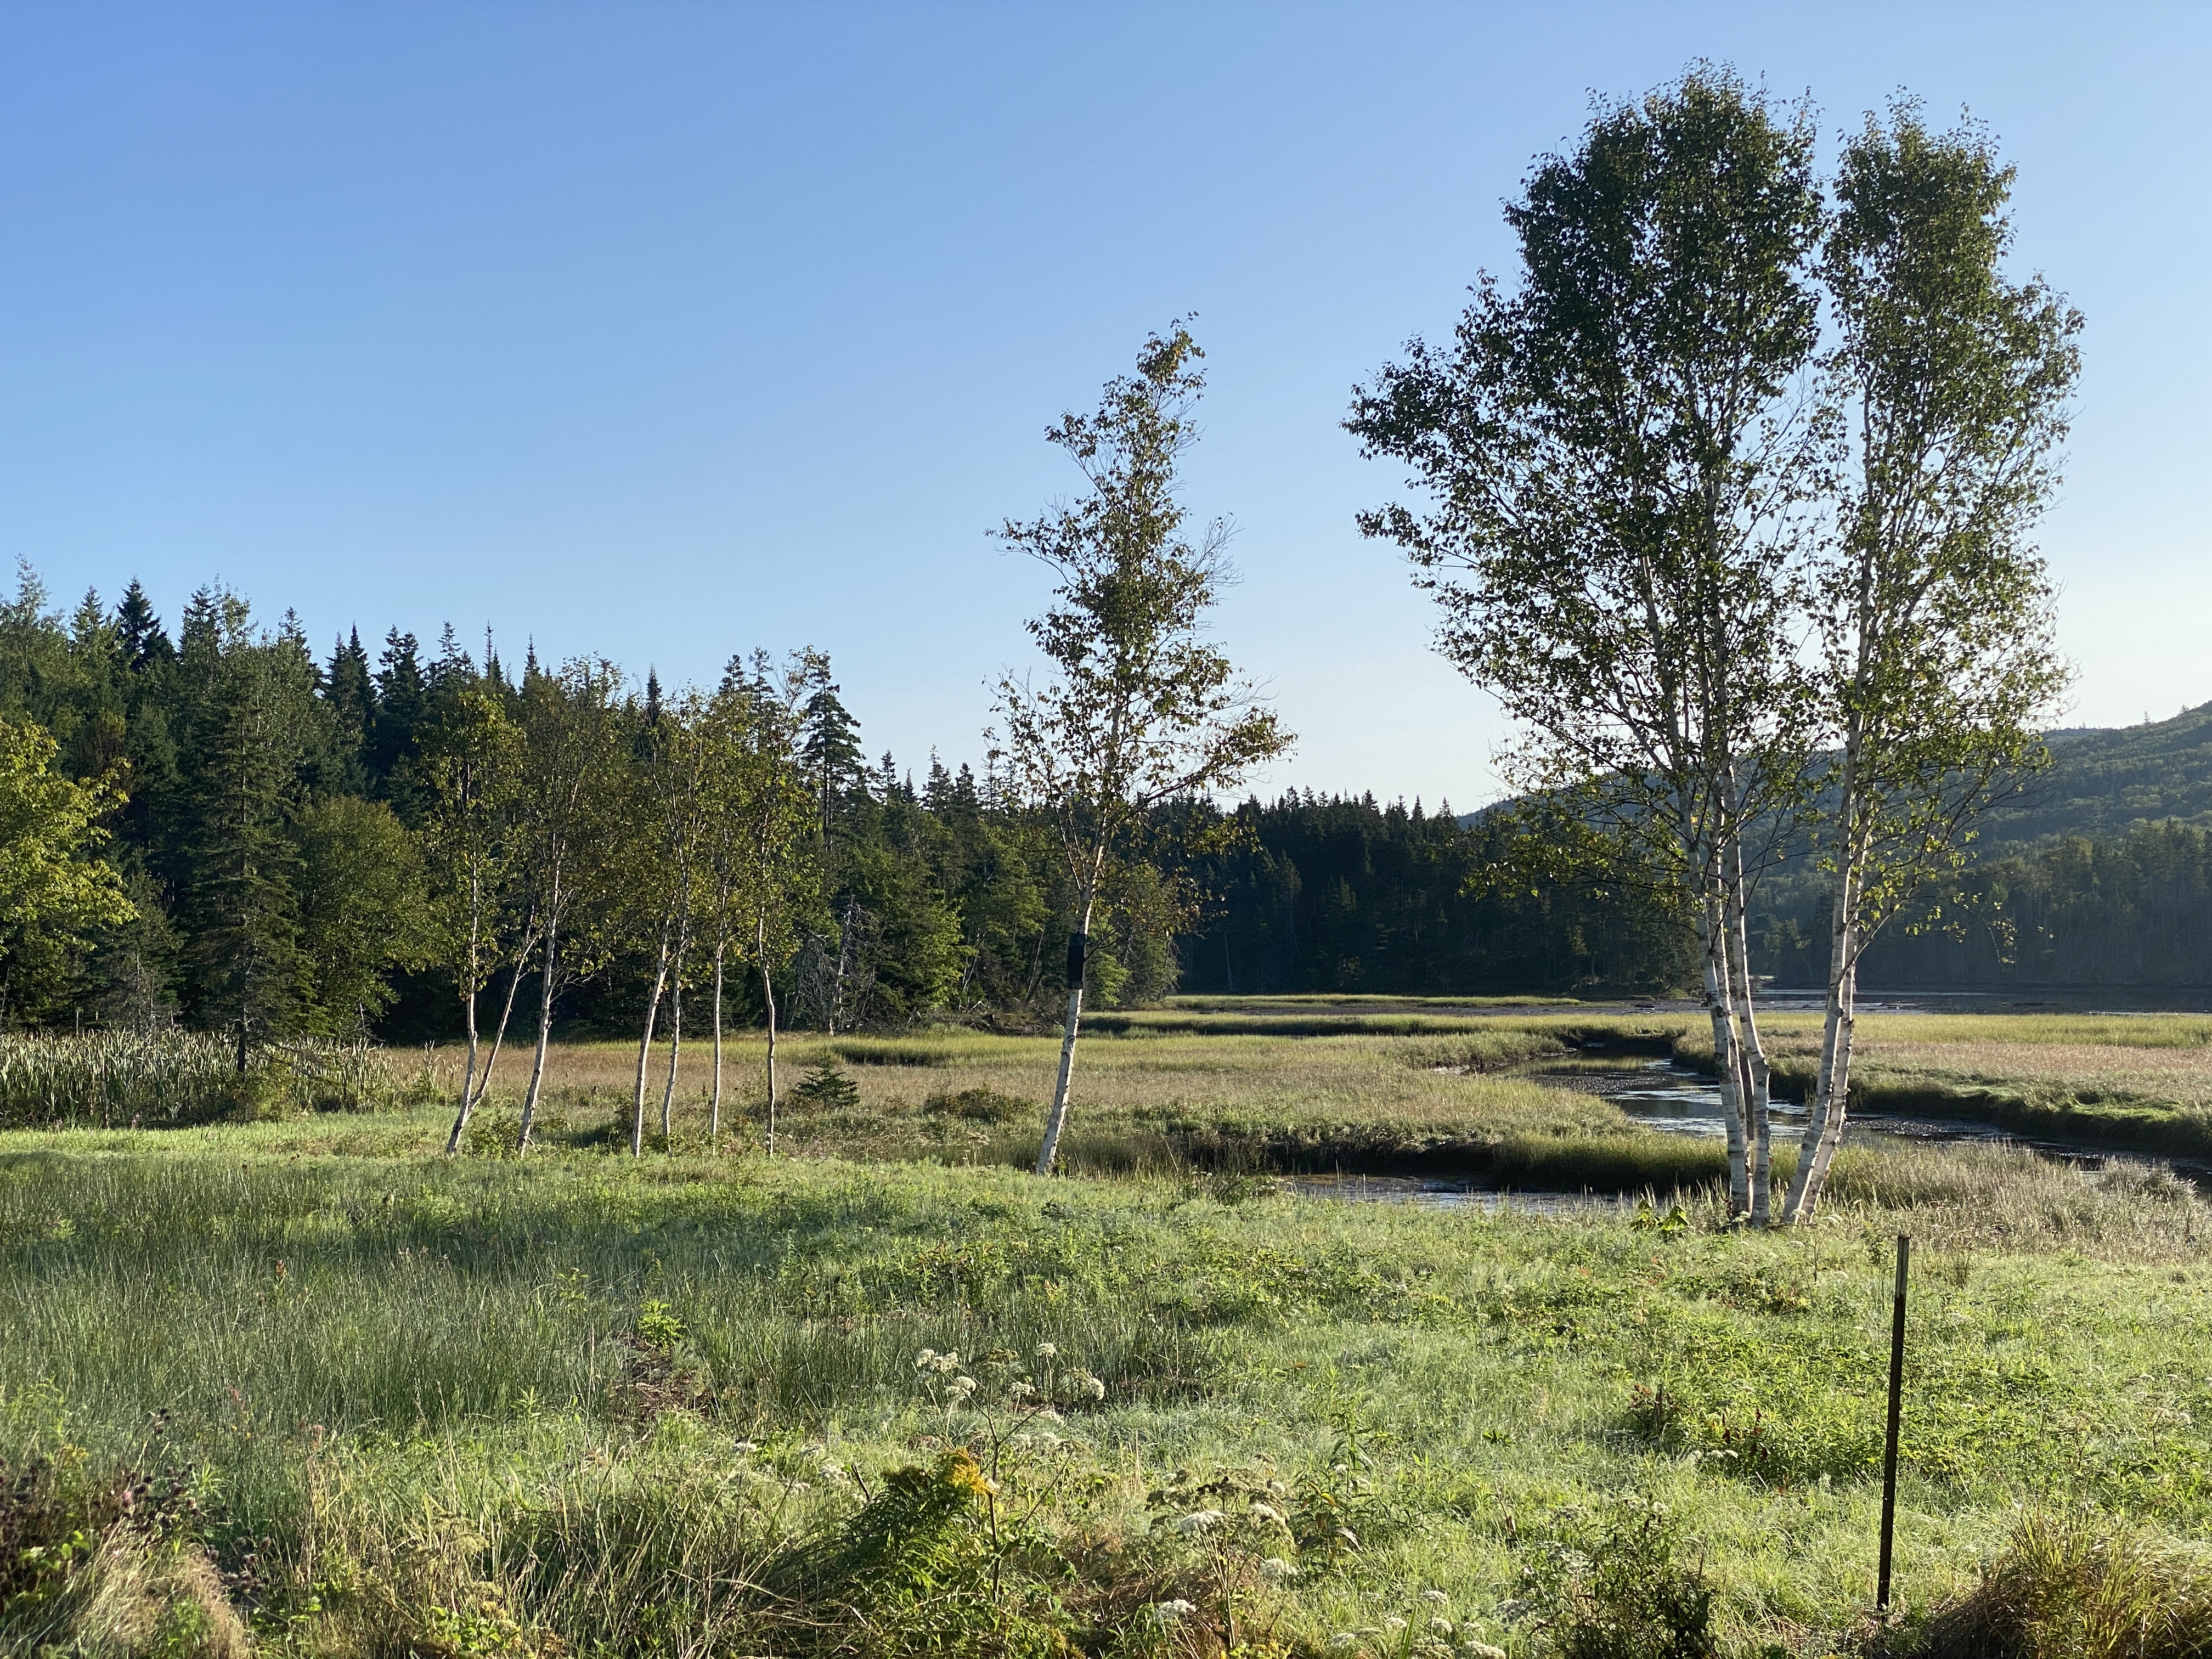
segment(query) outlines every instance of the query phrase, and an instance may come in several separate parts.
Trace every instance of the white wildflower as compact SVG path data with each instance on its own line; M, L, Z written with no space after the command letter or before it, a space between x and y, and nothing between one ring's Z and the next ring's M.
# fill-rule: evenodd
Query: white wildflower
M1470 1638L1462 1644L1462 1652L1470 1659L1509 1659L1505 1650L1483 1641Z
M1403 1618L1394 1614L1385 1618L1382 1623L1385 1630L1394 1632L1406 1629L1407 1621Z
M1449 1598L1446 1593L1437 1589L1431 1589L1421 1592L1419 1598L1438 1607L1442 1607L1448 1605Z
M1278 1478L1267 1482L1267 1488L1270 1493L1278 1496L1288 1495L1289 1488L1286 1483Z
M1106 1387L1103 1380L1085 1372L1079 1379L1080 1389L1093 1401L1103 1401L1106 1393Z
M915 1361L915 1369L919 1370L931 1368L938 1357L934 1350L926 1347L921 1350Z
M1182 1516L1175 1524L1179 1530L1188 1533L1198 1534L1208 1531L1224 1518L1223 1512L1217 1510L1201 1510Z
M733 1451L739 1455L749 1455L759 1450L758 1443L750 1440L739 1440L734 1443Z
M1152 1610L1163 1623L1172 1623L1196 1612L1195 1605L1188 1601L1176 1599L1154 1604Z
M1033 1352L1037 1358L1049 1360L1057 1357L1058 1351L1054 1344L1048 1342L1039 1342Z
M1008 1390L1010 1398L1018 1401L1032 1397L1036 1391L1033 1384L1025 1380L1017 1380L1011 1384Z
M1440 1617L1433 1617L1429 1622L1429 1628L1443 1636L1450 1636L1454 1632L1455 1626L1449 1620Z
M1279 1557L1263 1559L1259 1564L1259 1569L1262 1576L1275 1581L1284 1581L1297 1577L1297 1569L1285 1559Z

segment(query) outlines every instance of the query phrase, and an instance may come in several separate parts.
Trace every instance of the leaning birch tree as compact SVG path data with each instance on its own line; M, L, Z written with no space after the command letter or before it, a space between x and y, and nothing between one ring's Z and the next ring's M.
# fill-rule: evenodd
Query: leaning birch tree
M526 915L513 913L509 902L516 874L512 842L520 737L498 695L478 685L461 690L425 746L424 769L428 796L423 836L453 950L450 960L463 1004L468 1051L456 1116L445 1150L450 1155L459 1152L475 1107L487 1091L532 939ZM489 1054L481 1052L477 1000L511 950L514 964Z
M1826 698L1838 742L1823 850L1834 879L1827 995L1818 1082L1803 1150L1784 1205L1785 1219L1807 1219L1815 1212L1845 1125L1858 965L1868 943L1925 887L1959 866L1978 809L2043 758L2038 731L2053 711L2067 676L2053 641L2052 589L2030 537L2057 483L2057 453L2079 367L2080 316L2039 280L2009 283L2000 268L2011 236L2005 210L2014 174L1977 128L1931 134L1913 103L1899 101L1886 123L1872 115L1843 155L1823 269L1842 337L1832 362L1832 395L1848 417L1851 456L1838 493L1833 550L1822 572Z
M609 798L626 764L617 702L622 677L611 663L577 659L554 674L526 672L521 690L522 774L519 789L519 842L538 941L539 1007L532 1070L523 1103L517 1148L526 1151L544 1081L553 1009L559 993L571 980L593 969L606 937L594 907L604 908L612 830Z
M1358 392L1348 425L1368 455L1406 461L1429 504L1364 513L1361 529L1402 546L1442 609L1439 650L1498 699L1522 736L1504 763L1514 782L1556 800L1611 845L1627 872L1674 897L1695 923L1728 1134L1732 1212L1763 1222L1768 1212L1767 1068L1751 1003L1742 918L1748 835L1796 811L1810 748L1810 703L1796 641L1802 630L1798 536L1822 455L1822 433L1801 393L1819 335L1811 265L1822 220L1809 111L1781 112L1726 70L1702 65L1638 103L1601 107L1572 155L1540 158L1506 216L1520 242L1522 282L1510 294L1485 276L1449 349L1410 342L1407 357Z
M823 843L815 831L815 799L799 751L802 695L827 660L811 650L795 653L781 677L774 672L764 653L757 653L749 672L741 659L733 659L708 712L713 743L708 789L713 826L708 864L714 934L714 1066L709 1134L718 1132L722 1097L721 1015L724 963L732 951L758 973L765 1022L766 1152L775 1154L779 1101L777 969L793 954L799 918L818 904Z
M1095 906L1111 863L1155 807L1194 793L1235 787L1255 764L1286 751L1292 739L1203 630L1231 572L1225 557L1226 523L1212 522L1195 542L1185 538L1186 511L1176 495L1177 459L1198 435L1191 412L1203 386L1200 348L1180 320L1146 342L1134 374L1110 380L1094 414L1069 413L1046 434L1083 471L1085 492L1029 524L1007 523L1000 533L1006 544L1041 561L1058 577L1052 606L1026 626L1054 672L1042 688L1007 675L995 703L1000 724L988 735L1012 796L1054 824L1074 895L1061 1050L1036 1172L1052 1173L1067 1117Z

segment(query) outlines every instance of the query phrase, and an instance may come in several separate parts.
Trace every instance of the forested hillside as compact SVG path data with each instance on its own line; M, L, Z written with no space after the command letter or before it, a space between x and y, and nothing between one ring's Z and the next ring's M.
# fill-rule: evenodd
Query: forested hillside
M2050 769L2026 780L1984 815L1969 867L1948 890L1933 890L1917 913L1879 937L1866 956L1865 981L1886 987L2212 985L2212 703L2166 720L2125 728L2066 730L2050 735ZM1761 899L1759 967L1789 986L1818 985L1826 969L1826 880L1798 860L1768 881Z

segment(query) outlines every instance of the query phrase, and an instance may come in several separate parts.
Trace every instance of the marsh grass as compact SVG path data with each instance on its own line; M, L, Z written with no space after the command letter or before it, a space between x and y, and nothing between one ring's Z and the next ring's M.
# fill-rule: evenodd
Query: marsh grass
M426 1055L412 1064L368 1045L306 1041L250 1049L242 1070L234 1045L218 1035L171 1030L152 1036L107 1032L70 1036L34 1033L0 1036L0 1127L169 1125L271 1117L307 1111L365 1111L434 1097L446 1081Z
M157 1441L189 1467L206 1515L197 1540L242 1613L304 1652L842 1652L866 1630L903 1632L868 1651L917 1651L936 1613L957 1605L976 1652L1057 1620L1096 1653L1152 1651L1163 1601L1249 1595L1252 1626L1296 1649L1343 1631L1385 1659L1384 1623L1433 1586L1480 1640L1534 1653L1539 1638L1502 1612L1546 1552L1623 1490L1666 1504L1715 1589L1713 1628L1727 1644L1850 1624L1870 1585L1890 1235L1907 1227L1930 1253L1914 1311L1903 1547L1905 1593L1923 1608L1970 1591L2021 1503L2101 1505L2164 1537L2212 1524L2191 1369L2207 1341L2205 1208L2190 1192L1994 1153L1885 1148L1838 1161L1836 1211L1808 1232L1759 1237L1724 1227L1705 1197L1659 1195L1646 1223L1301 1201L1247 1182L1039 1181L995 1169L548 1150L524 1161L326 1154L316 1142L350 1126L330 1118L177 1131L9 1136L0 1155L0 1457L95 1469L144 1468ZM971 1431L916 1386L917 1352L1031 1355L1042 1342L1097 1374L1106 1396L1059 1424L1066 1466L1024 1539L916 1600L786 1619L772 1596L784 1551L847 1549L872 1496ZM1280 1547L1297 1577L1262 1583L1255 1559L1226 1579L1145 1499L1171 1471L1285 1489L1310 1544ZM373 1121L400 1134L428 1111Z
M1231 1629L1252 1654L1408 1659L1431 1618L1516 1656L1561 1650L1569 1609L1652 1575L1608 1568L1607 1517L1664 1508L1670 1578L1723 1653L1820 1652L1863 1628L1872 1577L1892 1239L1909 1230L1920 1253L1910 1337L1899 1586L1923 1632L1957 1631L2033 1584L2119 1585L2192 1609L2197 1557L2174 1541L2212 1530L2212 1425L2198 1382L2212 1328L2212 1213L2188 1184L2152 1168L2076 1168L1998 1146L1849 1146L1817 1225L1764 1236L1729 1226L1692 1142L1641 1131L1601 1100L1436 1063L1441 1037L1109 1036L1082 1052L1072 1162L1115 1178L1036 1181L1003 1166L1032 1153L1051 1042L957 1032L846 1052L857 1039L793 1041L793 1069L841 1062L859 1098L788 1109L790 1158L758 1156L740 1097L710 1149L694 1073L672 1146L635 1161L619 1134L634 1054L614 1044L556 1048L548 1142L532 1154L441 1158L442 1105L179 1127L0 1135L0 1462L65 1474L76 1511L33 1496L0 1510L86 1540L71 1571L38 1568L54 1642L122 1654L221 1652L220 1615L252 1625L263 1649L338 1656L1066 1653L1117 1659L1212 1659ZM1444 1156L1505 1170L1524 1145L1531 1172L1586 1167L1647 1196L1633 1213L1529 1214L1301 1200L1265 1177L1307 1158ZM920 1352L1035 1365L1042 1344L1097 1376L1104 1398L1068 1405L990 1497L943 1489L1006 1437L922 1384ZM93 1501L149 1468L186 1480L197 1518L155 1550ZM1532 1016L1482 1050L1607 1061L1586 1018ZM1255 1528L1257 1502L1287 1517L1267 1553L1196 1525L1158 1494L1199 1492ZM2069 1524L2065 1547L2021 1545L2022 1512L2125 1518ZM2072 1626L1973 1626L2062 1632L1977 1651L2062 1653ZM1551 1572L1555 1613L1531 1612L1528 1588ZM760 1056L735 1044L733 1085Z

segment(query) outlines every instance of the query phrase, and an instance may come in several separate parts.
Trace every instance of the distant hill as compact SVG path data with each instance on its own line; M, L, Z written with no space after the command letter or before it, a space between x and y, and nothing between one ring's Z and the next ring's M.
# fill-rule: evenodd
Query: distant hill
M2147 820L2177 819L2197 828L2212 828L2212 702L2162 721L2121 728L2078 728L2051 732L2045 738L2054 762L2050 770L2027 781L2021 793L1984 815L1978 844L1982 858L2009 854L2064 835L2108 840Z
M2023 781L2019 791L1984 812L1975 848L1984 860L2017 854L2064 836L2110 840L2148 820L2176 819L2199 829L2212 829L2212 702L2162 721L2120 728L2076 727L2045 733L2053 763L2048 770ZM1498 809L1494 805L1458 817L1462 827L1471 827Z

